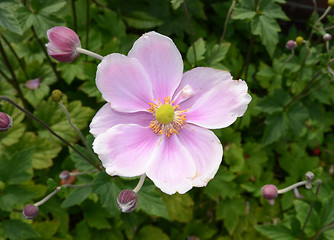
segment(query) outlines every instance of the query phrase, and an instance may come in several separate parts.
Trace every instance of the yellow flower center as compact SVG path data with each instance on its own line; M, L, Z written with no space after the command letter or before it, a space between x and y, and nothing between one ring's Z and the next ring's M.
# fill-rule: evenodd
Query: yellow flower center
M155 113L156 120L161 123L164 124L168 124L172 122L174 118L174 109L170 104L166 104L161 106L160 106Z
M178 105L173 106L173 101L170 100L170 97L166 97L164 100L164 103L161 103L160 99L154 103L148 103L151 107L147 110L154 115L155 118L150 122L150 127L156 134L160 135L164 134L166 137L170 137L174 133L178 134L179 131L187 121L185 114L184 113L188 110L180 110Z

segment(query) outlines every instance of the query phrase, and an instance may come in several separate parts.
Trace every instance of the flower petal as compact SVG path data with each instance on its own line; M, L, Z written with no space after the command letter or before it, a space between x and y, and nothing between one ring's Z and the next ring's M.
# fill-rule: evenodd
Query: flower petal
M180 131L178 136L180 141L184 147L188 150L192 157L195 163L197 171L195 177L192 181L194 186L199 187L206 186L209 181L213 178L217 171L219 167L222 160L223 153L223 149L221 144L219 140L213 132L207 129L203 128L190 124L188 124Z
M199 98L197 100L194 104L186 113L187 122L192 123L199 126L213 129L226 127L232 124L237 118L242 116L246 110L248 105L251 100L251 96L247 92L248 88L246 82L241 80L227 80L222 82L218 85L213 88ZM179 108L183 109L182 103Z
M104 167L106 168L106 172L110 175L117 175L127 177L132 177L144 174L147 168L151 156L161 137L155 134L151 129L137 125L131 124L120 124L111 128L104 133L98 135L93 143L93 149L99 156L99 158L102 162Z
M176 191L182 194L188 191L193 187L192 180L195 176L196 172L196 167L194 161L192 157L187 150L182 144L176 134L174 134L168 138L164 137L162 139L159 143L151 159L150 164L146 173L149 178L154 182L154 184L164 192L168 194L174 194Z
M120 54L111 54L103 58L102 62L98 66L96 78L96 83L98 88L102 94L102 96L106 101L111 103L113 108L118 111L129 112L133 112L147 109L150 107L148 103L152 102L153 98L151 82L145 70L141 64L137 59L128 57Z
M181 80L183 72L183 63L181 54L171 39L165 36L155 32L149 32L140 37L134 44L128 55L129 57L133 57L139 60L146 70L152 82L154 97L162 100L166 97L171 97L178 86Z
M121 124L137 124L144 127L148 127L153 117L151 113L146 112L142 111L138 112L130 113L119 112L115 110L113 110L110 103L106 103L96 114L92 120L90 127L90 133L94 135L95 137L100 134L106 132L110 128L116 125Z
M232 80L232 76L229 72L215 69L206 67L198 67L184 73L182 80L173 97L173 100L175 100L175 104L180 104L181 109L186 109L190 107L204 94L210 90L223 81L228 80ZM189 89L193 90L191 96L186 96L188 95L183 93Z

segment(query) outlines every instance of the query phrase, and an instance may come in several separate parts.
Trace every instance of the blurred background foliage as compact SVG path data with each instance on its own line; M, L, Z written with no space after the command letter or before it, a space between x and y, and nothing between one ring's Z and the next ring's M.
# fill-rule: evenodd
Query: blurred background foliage
M57 63L46 54L46 31L53 26L66 26L78 32L83 48L105 55L115 52L127 54L135 40L145 32L153 30L171 37L181 52L186 70L200 65L230 71L234 78L246 80L253 99L245 115L228 128L214 131L224 145L224 159L216 177L204 188L195 188L183 195L167 195L160 192L149 179L140 191L137 210L129 214L121 214L116 205L116 197L122 189L133 188L139 180L108 176L104 171L76 176L74 184L89 184L87 188L63 189L54 197L39 208L39 216L33 220L24 219L21 213L25 204L37 202L59 185L59 173L64 169L82 171L93 170L92 166L34 121L5 101L1 101L0 110L12 116L15 125L8 131L0 133L0 239L166 239L219 239L334 239L334 196L333 192L334 152L334 114L333 110L334 96L333 72L331 67L334 50L330 41L328 51L322 38L324 33L333 31L334 17L328 14L322 21L316 21L325 9L314 10L302 24L296 22L281 9L289 8L285 0L119 0L0 0L0 95L9 97L44 121L59 135L76 146L84 154L89 156L89 152L81 145L77 133L71 128L59 106L50 99L50 92L57 87L66 95L63 101L74 123L84 134L91 145L93 138L88 132L88 126L93 116L104 103L95 85L95 75L98 61L81 55L74 63ZM313 171L322 184L316 200L315 189L299 188L303 199L297 199L292 191L276 198L273 205L261 196L261 186L270 183L282 188L301 180L307 171ZM307 42L294 49L294 55L284 46L287 41L301 35ZM35 89L28 89L26 81L40 78L40 85ZM313 3L321 1L304 1L314 9ZM306 218L312 204L313 208L307 223Z

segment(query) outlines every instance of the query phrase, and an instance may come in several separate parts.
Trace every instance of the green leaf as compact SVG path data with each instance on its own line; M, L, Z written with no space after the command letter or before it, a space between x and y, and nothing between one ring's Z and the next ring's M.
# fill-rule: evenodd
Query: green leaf
M260 9L262 14L267 16L271 18L276 18L288 21L289 19L280 6L271 0L262 0L260 3Z
M174 10L178 9L180 5L185 1L183 0L171 0L171 3Z
M10 6L13 4L5 3L0 3L0 26L7 30L20 35L24 34L18 20L15 15L15 10L13 6Z
M84 201L90 194L92 190L92 188L90 187L84 187L82 188L78 188L73 190L66 198L61 205L62 208L67 208L78 204Z
M224 155L224 160L227 165L229 165L230 168L228 169L232 172L240 172L245 166L245 161L243 153L243 148L242 148L234 143L232 143L229 147L229 148L225 150Z
M328 225L332 222L334 221L334 194L331 194L330 198L329 198L325 200L321 209L320 216L320 225L322 228L327 226Z
M24 96L29 103L35 107L39 104L39 102L43 99L48 95L49 95L50 89L48 85L44 83L40 83L40 84L37 89L29 89L25 87L22 87L22 91Z
M170 221L177 221L185 223L189 223L192 220L193 216L193 211L194 203L191 197L187 194L177 194L177 193L173 195L163 195L163 199L167 207L168 212L170 219Z
M212 49L208 47L208 51L210 51L210 54L207 54L210 56L206 57L209 59L210 63L210 64L214 64L219 62L223 60L226 56L230 48L231 44L232 43L226 42L225 42L221 44L219 48L219 44L215 44L212 48Z
M30 238L34 238L39 237L39 234L28 224L19 220L5 220L2 224L2 226L5 237L11 240L17 240Z
M102 206L108 210L108 212L114 216L119 216L121 212L118 208L117 205L117 198L119 194L123 189L123 187L121 183L104 172L102 172L98 174L93 183L93 192L99 195Z
M265 112L271 114L273 113L282 111L284 106L290 101L290 97L288 93L281 89L276 89L273 94L271 94L261 99L256 107L263 112Z
M86 160L84 159L77 153L71 149L70 150L70 155L71 159L75 164L75 168L79 170L80 171L85 171L90 170L96 168ZM77 145L75 145L76 149L78 149L83 155L88 157L91 159L90 153L89 153L87 149L81 146Z
M243 199L239 198L236 198L232 199L226 199L221 201L218 206L216 210L216 220L224 220L223 222L230 235L234 235L233 234L239 222L239 216L244 215L245 215L245 202Z
M26 203L32 199L36 196L36 193L32 191L24 185L12 184L14 185L8 185L4 188L2 193L0 196L0 209L4 210L9 212L13 210L13 208L17 206L21 206L25 203Z
M205 42L202 38L200 38L188 49L187 54L187 59L191 65L195 65L195 61L194 48L195 48L196 57L197 63L205 58L204 55L206 51Z
M138 239L143 240L157 240L155 239L164 240L168 240L170 239L160 228L150 225L146 225L148 226L145 226L140 229Z
M282 225L278 225L278 224L274 226L270 225L266 225L261 226L259 225L255 227L257 231L258 231L265 236L271 239L276 240L296 240L296 238L293 234L291 230L286 227Z
M41 238L46 239L50 238L56 234L58 230L60 225L59 221L53 221L45 220L42 222L34 222L32 225L32 226L37 232L40 236Z
M14 184L21 183L30 179L32 175L30 170L32 169L32 155L34 151L33 147L28 149L22 150L8 157L3 154L0 157L0 180L9 184Z
M240 0L233 10L232 19L244 20L245 19L251 19L256 15L255 6L255 1L251 0Z
M303 129L307 127L306 126L305 121L309 118L308 109L302 105L303 104L299 102L296 104L288 111L287 116L288 117L290 126L292 130L295 134L296 136L300 136L302 132Z
M310 205L307 203L301 200L295 200L294 202L296 213L297 213L296 216L302 227L305 222L305 221L308 216L308 212L310 208ZM306 236L310 236L308 237L315 235L318 230L318 226L317 225L319 217L318 216L318 215L314 208L310 216L305 229Z
M157 18L153 17L145 12L139 11L134 11L125 16L123 18L129 26L138 29L146 29L153 28L159 26L163 24L163 21Z
M287 118L285 114L278 113L274 113L276 114L271 115L267 118L265 122L267 126L266 126L263 137L263 145L267 145L279 140L279 139L287 134L288 128L288 122Z
M145 184L138 193L138 203L137 208L138 210L142 210L148 214L148 215L152 215L160 217L162 217L168 220L169 218L168 211L166 205L163 200L160 194L155 191L156 189L154 185L152 184L145 183Z
M274 19L264 15L257 15L252 19L251 24L251 29L253 34L255 35L259 35L261 40L263 44L266 48L270 56L272 57L277 44L279 39L278 38L278 33L280 30L280 28L278 24Z
M83 202L82 207L84 210L84 217L88 225L93 228L100 229L110 229L110 224L107 218L111 216L110 215L104 208L102 208L100 203L94 203L94 202L90 200L85 200L87 201Z

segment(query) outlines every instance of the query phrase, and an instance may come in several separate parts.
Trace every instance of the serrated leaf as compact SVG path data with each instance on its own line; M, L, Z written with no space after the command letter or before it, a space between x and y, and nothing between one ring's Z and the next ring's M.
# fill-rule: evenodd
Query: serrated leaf
M159 228L154 226L148 225L143 227L139 230L138 239L143 240L158 240L156 239L163 240L169 240L170 238Z
M331 194L331 197L325 200L321 209L320 216L320 225L321 227L325 227L330 224L330 223L334 221L334 194Z
M187 58L188 62L192 65L194 65L196 64L195 61L194 49L195 49L196 57L197 62L202 60L205 58L204 55L206 51L205 41L201 38L200 38L191 46L189 48L187 52Z
M78 188L73 190L66 198L62 203L61 206L63 208L67 208L73 206L82 202L87 198L92 191L92 188L90 187L85 187L81 188Z
M251 0L240 0L233 10L232 19L244 20L245 19L251 19L256 15L255 6L255 1Z
M235 145L237 144L232 143L229 147L229 148L225 150L224 155L224 160L227 165L229 165L230 169L228 169L232 172L238 172L242 170L245 166L245 161L243 153L243 149L239 146Z
M59 228L59 221L53 221L45 220L42 222L34 222L32 225L32 226L39 234L43 239L46 239L51 237L54 236Z
M160 194L154 191L156 190L156 189L154 185L150 184L150 185L146 183L141 189L138 193L138 203L137 208L138 210L142 210L148 214L148 215L152 215L160 217L162 217L168 220L169 218L168 211L166 205L163 200Z
M194 203L191 197L187 194L176 194L172 195L163 195L163 199L167 207L168 212L170 219L170 221L177 221L185 223L189 223L192 220L193 216L193 211Z
M2 224L2 226L5 237L12 240L17 240L30 238L34 238L39 237L39 234L27 223L23 222L19 220L5 220Z
M174 10L178 9L180 5L185 1L183 0L171 0L171 3Z
M70 155L71 159L75 164L75 168L79 170L80 171L85 171L95 169L95 167L86 160L84 159L77 153L71 149L70 150ZM83 155L88 157L88 158L92 159L91 155L90 154L87 149L81 146L77 145L75 145L76 149L78 149ZM93 154L95 154L94 152ZM98 159L97 157L96 159Z
M4 154L3 153L0 157L0 180L9 184L15 184L23 182L28 180L31 178L32 160L32 155L34 150L33 148L29 148L29 149L22 150L15 153L8 157Z
M34 198L37 194L29 189L24 185L12 184L14 185L7 185L3 190L3 191L0 196L0 209L4 210L9 212L12 211L15 206L20 206Z
M272 57L277 44L279 39L278 38L278 32L281 30L278 24L274 19L264 15L257 15L252 19L251 24L251 29L253 34L255 35L259 35L261 40L263 44L266 48L270 56Z
M299 200L295 200L294 203L296 211L296 216L302 227L305 221L307 217L308 218L309 218L305 229L304 231L307 237L308 236L312 236L318 231L318 227L317 225L319 217L314 208L309 217L308 216L308 212L310 208L310 205L307 203L303 201Z
M84 217L88 225L93 228L100 229L110 229L110 224L107 218L111 216L110 215L105 209L101 207L100 203L94 203L94 202L90 200L85 200L87 201L83 202L82 207L84 210Z
M23 32L18 20L15 15L15 9L8 4L6 3L0 3L0 26L7 30L20 35L24 33Z
M279 140L279 139L287 134L288 128L288 122L287 118L285 114L278 113L274 113L276 114L271 115L265 120L266 126L263 137L263 145L267 145Z
M287 21L289 20L289 19L280 6L271 0L262 0L260 3L260 7L261 13L271 18L275 18L280 19Z
M296 238L293 234L291 230L286 227L282 225L277 225L273 226L271 225L263 226L259 226L259 225L255 227L257 231L258 231L265 236L273 240L296 240Z
M273 94L267 96L261 99L258 103L256 107L257 108L263 112L265 112L271 114L273 113L282 111L285 105L290 101L290 98L289 94L281 89L276 89Z
M306 107L304 107L300 102L296 104L287 112L287 114L289 121L290 126L292 130L295 134L296 136L300 136L302 132L302 130L306 127L306 123L305 122L308 118L309 117L308 110Z
M25 87L23 87L21 88L24 96L27 101L32 105L35 107L39 104L39 102L43 99L48 95L49 95L50 89L48 85L42 82L41 82L37 89L29 89Z
M159 26L163 24L163 21L157 18L153 17L145 12L139 11L134 11L125 16L123 18L129 26L138 29L146 29L153 28Z
M100 172L95 179L92 186L93 192L94 192L99 195L102 206L108 210L108 212L114 216L119 216L121 212L118 208L117 205L117 198L119 194L123 189L123 188L122 184L118 181L114 179L112 179L109 175L104 172Z
M228 52L231 45L231 43L225 42L219 46L219 44L215 44L212 49L211 52L211 56L208 56L208 58L210 61L210 65L217 63L223 60L226 56Z

